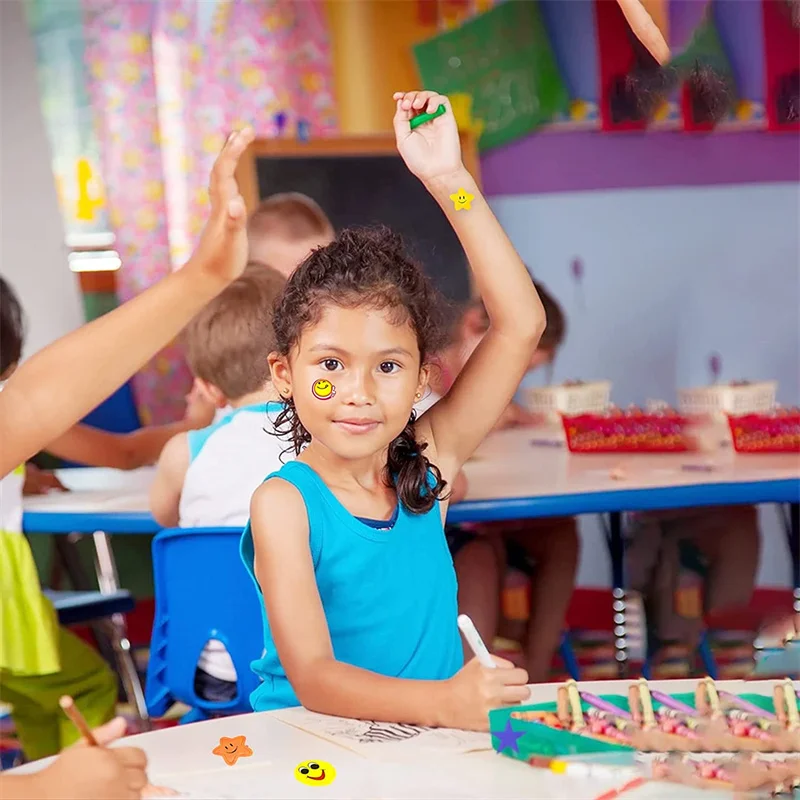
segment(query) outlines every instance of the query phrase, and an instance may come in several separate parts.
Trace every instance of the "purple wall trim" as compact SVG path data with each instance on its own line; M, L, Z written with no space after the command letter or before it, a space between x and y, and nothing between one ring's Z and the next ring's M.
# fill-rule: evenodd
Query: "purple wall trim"
M792 133L749 132L719 132L707 135L672 132L638 134L587 132L558 132L533 135L504 147L487 152L481 159L484 190L489 195L533 194L611 189L800 181L800 136Z

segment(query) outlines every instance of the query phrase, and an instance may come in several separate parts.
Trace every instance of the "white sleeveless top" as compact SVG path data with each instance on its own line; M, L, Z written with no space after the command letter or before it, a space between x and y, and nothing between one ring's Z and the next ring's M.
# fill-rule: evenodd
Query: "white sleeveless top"
M282 466L281 453L289 446L289 442L274 435L274 422L282 407L279 402L254 405L231 410L207 428L187 432L190 454L190 464L184 479L179 506L179 527L244 527L248 521L251 496L267 476ZM294 452L287 451L283 461L294 459Z

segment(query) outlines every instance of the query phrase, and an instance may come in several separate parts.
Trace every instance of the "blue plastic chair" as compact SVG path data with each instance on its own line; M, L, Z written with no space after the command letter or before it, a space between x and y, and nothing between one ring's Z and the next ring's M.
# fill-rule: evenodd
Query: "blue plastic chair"
M132 389L131 383L127 382L92 411L81 421L88 425L112 433L129 433L139 429L141 424Z
M176 700L191 707L192 711L180 719L182 723L222 715L251 712L249 696L259 683L249 664L263 652L263 627L260 603L254 585L240 558L239 545L242 532L239 528L204 528L200 529L168 529L157 534L152 544L155 591L155 614L145 692L149 713L161 717ZM233 701L217 702L204 700L195 694L194 681L198 658L210 638L221 640L231 657L237 674L237 694Z
M81 420L82 423L106 432L121 434L129 433L138 430L142 427L134 399L131 383L129 381L111 395ZM61 467L68 468L84 467L85 464L64 460Z

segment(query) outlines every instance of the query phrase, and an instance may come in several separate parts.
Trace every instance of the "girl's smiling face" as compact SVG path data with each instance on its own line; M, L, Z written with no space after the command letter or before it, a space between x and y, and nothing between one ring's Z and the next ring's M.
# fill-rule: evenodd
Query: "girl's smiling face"
M350 459L368 457L384 450L408 423L417 394L421 395L427 383L428 370L420 364L420 353L416 335L409 321L398 322L388 309L350 308L327 305L317 323L305 328L287 358L276 354L270 356L273 380L279 392L292 395L298 417L312 438L340 457Z

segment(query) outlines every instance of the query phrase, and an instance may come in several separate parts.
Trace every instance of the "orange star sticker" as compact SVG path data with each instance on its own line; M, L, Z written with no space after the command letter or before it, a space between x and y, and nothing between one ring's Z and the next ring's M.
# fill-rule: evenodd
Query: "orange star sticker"
M233 766L239 758L252 756L253 752L252 749L246 745L246 736L237 736L235 737L221 737L218 746L212 750L213 754L221 756L227 765Z

